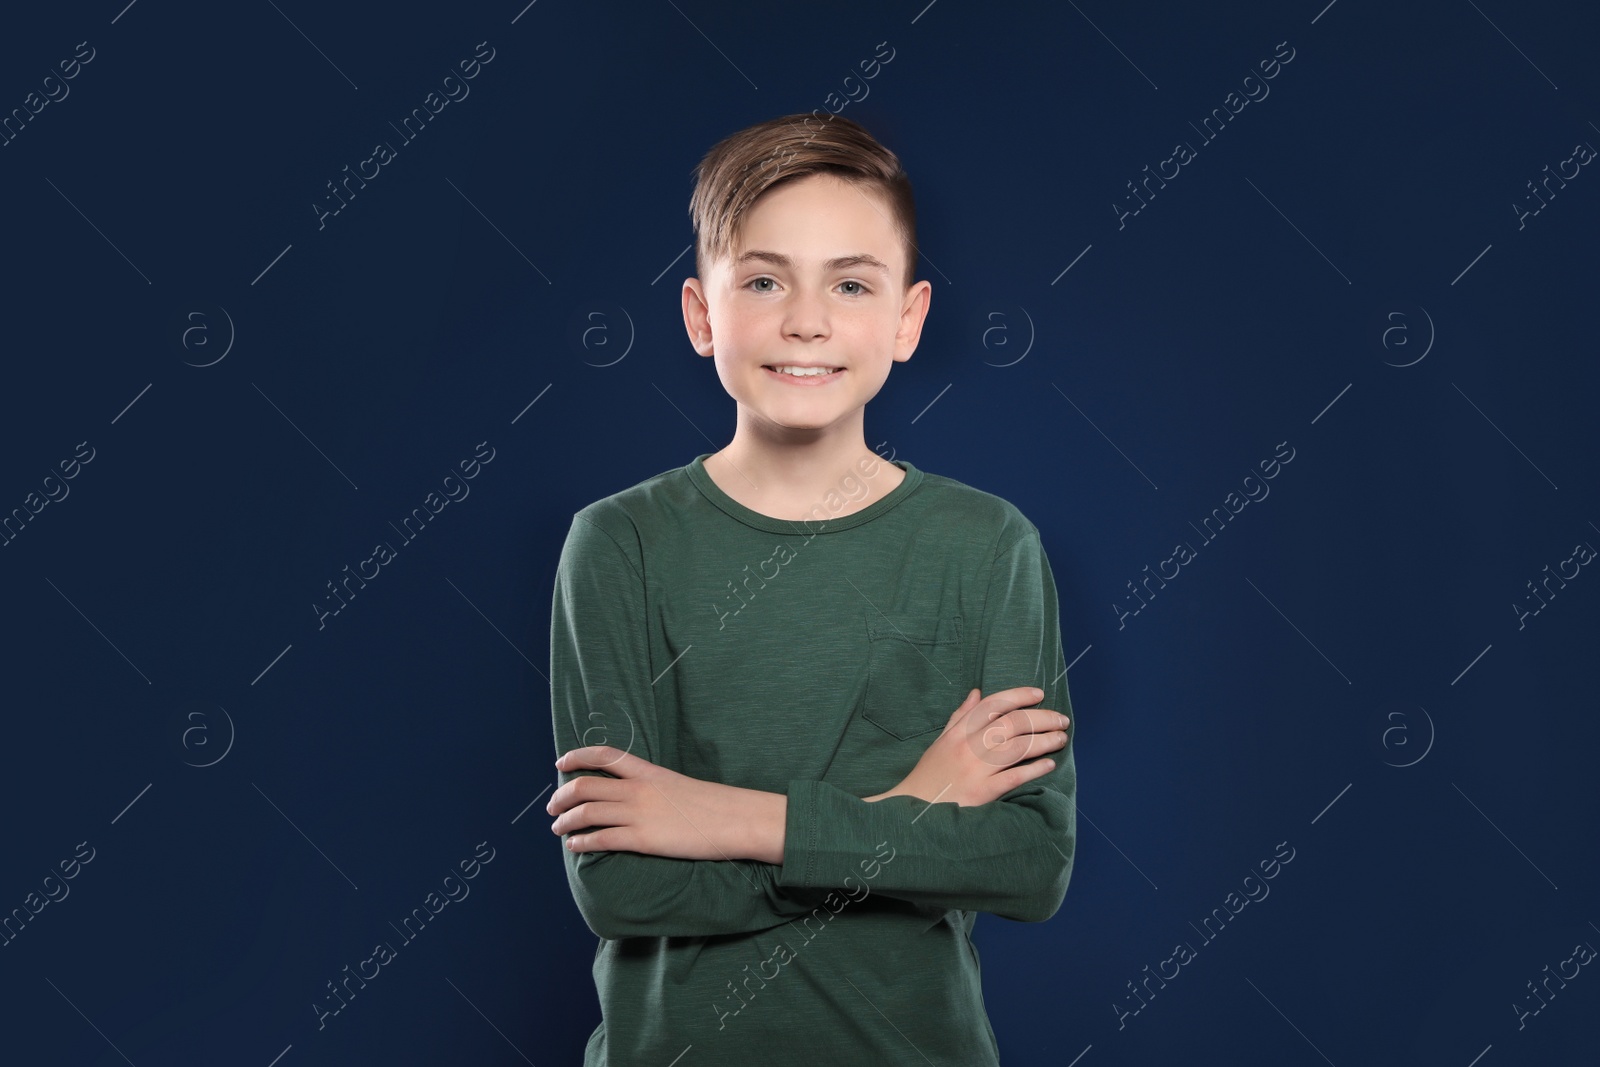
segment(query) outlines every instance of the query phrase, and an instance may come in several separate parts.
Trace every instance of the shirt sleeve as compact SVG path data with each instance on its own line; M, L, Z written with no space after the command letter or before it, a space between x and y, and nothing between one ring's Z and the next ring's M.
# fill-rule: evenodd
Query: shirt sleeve
M1045 691L1039 706L1070 716L1067 746L1049 755L1056 768L983 805L961 806L953 802L929 803L917 797L895 796L869 803L822 781L794 780L788 783L785 849L777 884L786 887L833 886L882 846L892 849L873 881L874 891L922 905L987 912L1016 921L1043 922L1059 910L1072 872L1076 837L1076 773L1073 741L1078 723L1068 698L1054 579L1036 529L1028 523L1025 532L994 557L977 643L978 686L985 697L1003 689L1032 685Z
M608 744L657 763L659 720L652 687L644 581L624 542L637 549L637 537L617 539L580 515L574 517L557 567L552 606L550 674L556 755L587 745ZM752 860L692 860L621 851L572 852L562 847L569 888L586 923L597 936L607 939L641 936L707 936L765 930L816 909L827 895L819 889L778 886L778 865ZM558 774L561 785L580 775L605 775L603 770L586 769Z

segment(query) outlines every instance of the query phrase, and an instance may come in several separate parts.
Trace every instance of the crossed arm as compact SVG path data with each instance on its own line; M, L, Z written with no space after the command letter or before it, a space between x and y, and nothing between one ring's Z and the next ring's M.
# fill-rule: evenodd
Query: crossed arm
M882 895L925 907L985 911L1016 921L1043 922L1056 913L1064 896L1075 853L1075 767L1070 747L1051 758L1004 766L1041 747L1060 747L1059 714L1041 708L990 714L978 706L976 689L905 781L891 792L861 799L823 781L794 780L785 795L697 780L604 745L569 750L556 766L577 776L558 789L547 807L556 833L569 832L566 866L573 896L592 931L607 940L635 936L710 936L768 929L826 906L836 912L840 893L858 899L866 880ZM995 743L996 726L981 750L958 721L985 722L989 714L1010 730L1039 727ZM1017 705L1040 691L1014 688L982 702L991 708L1008 693ZM919 774L944 786L911 793ZM941 768L964 764L956 779L943 778Z
M781 866L785 860L788 796L691 778L608 745L573 748L554 761L558 771L602 770L616 777L581 776L556 789L545 810L555 817L552 833L567 834L566 847L573 852L618 850L691 860L755 860ZM974 689L928 748L911 774L890 791L861 799L870 803L898 795L971 806L993 802L1017 787L1056 768L1049 758L1017 767L1023 760L1066 747L1069 718L1047 709L1023 708L1043 698L1043 690L1026 687L1003 691L981 701ZM572 832L595 827L590 833Z
M787 796L692 778L608 746L592 746L567 751L554 763L559 771L603 770L618 777L579 776L556 790L545 809L556 818L550 830L565 835L569 852L624 851L691 860L755 860L777 865L783 863ZM588 827L601 827L584 834L571 832Z
M649 661L643 633L634 627L601 626L584 617L583 604L608 604L613 617L639 619L645 615L638 565L618 538L576 519L558 570L552 625L552 682L559 770L566 779L547 804L557 834L568 834L565 865L572 894L590 928L603 939L637 936L707 936L764 930L809 913L838 888L853 886L885 843L898 858L873 868L873 890L921 906L989 912L1019 921L1045 921L1060 907L1075 856L1076 772L1070 742L1047 760L1018 761L1056 748L1045 739L1062 725L1056 712L1023 705L1042 703L1068 711L1053 580L1034 531L995 556L978 647L979 684L992 692L982 702L973 690L904 782L887 792L862 799L823 781L789 781L786 795L700 781L652 763L648 730L638 735L639 756L606 745L584 746L580 723L613 678L625 706L649 710L651 696L645 683L627 691L628 665ZM1018 679L1034 679L1043 690L1000 689Z

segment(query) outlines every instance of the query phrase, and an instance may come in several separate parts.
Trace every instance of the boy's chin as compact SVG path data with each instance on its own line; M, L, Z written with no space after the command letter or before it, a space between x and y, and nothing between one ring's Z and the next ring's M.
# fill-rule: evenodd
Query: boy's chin
M814 416L778 407L757 404L752 406L760 419L769 427L781 433L805 434L810 433L819 435L819 440L850 420L862 410L861 406L842 407L830 406L825 412L820 411Z

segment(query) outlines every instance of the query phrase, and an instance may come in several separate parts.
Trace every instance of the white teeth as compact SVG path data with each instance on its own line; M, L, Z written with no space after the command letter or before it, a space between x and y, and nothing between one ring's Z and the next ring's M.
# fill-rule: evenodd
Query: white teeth
M773 367L776 372L798 376L820 376L832 373L834 369L821 367L809 368L786 366Z

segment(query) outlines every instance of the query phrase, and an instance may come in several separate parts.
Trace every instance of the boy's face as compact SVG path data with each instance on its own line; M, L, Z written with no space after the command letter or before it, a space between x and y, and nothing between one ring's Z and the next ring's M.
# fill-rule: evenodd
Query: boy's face
M853 186L828 174L815 174L777 187L764 194L747 214L732 255L712 262L705 279L687 278L683 292L685 323L696 352L714 358L721 383L740 406L741 430L749 418L764 424L759 428L859 431L862 409L883 385L893 362L908 360L918 343L932 288L925 280L902 290L906 255L883 198L872 188ZM773 366L815 363L843 370L820 379L784 377Z

